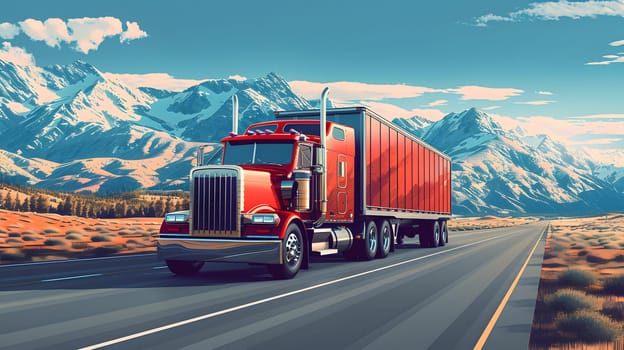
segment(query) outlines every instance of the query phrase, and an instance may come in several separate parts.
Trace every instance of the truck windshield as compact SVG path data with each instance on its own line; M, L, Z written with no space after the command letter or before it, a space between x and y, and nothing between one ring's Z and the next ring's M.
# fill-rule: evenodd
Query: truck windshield
M294 144L291 142L274 143L260 142L253 142L235 143L227 142L225 149L223 164L231 165L254 164L271 164L282 165L291 163Z

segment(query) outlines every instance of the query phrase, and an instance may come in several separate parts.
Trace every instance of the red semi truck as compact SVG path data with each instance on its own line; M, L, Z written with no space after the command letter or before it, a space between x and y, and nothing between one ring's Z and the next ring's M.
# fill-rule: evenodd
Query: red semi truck
M158 255L174 274L186 275L197 273L205 262L214 261L266 264L274 278L293 278L301 268L308 269L310 254L325 255L342 253L346 259L367 260L386 257L406 237L419 237L421 247L438 247L448 243L447 221L451 216L451 159L365 107L324 109L327 89L322 94L321 110L275 112L276 120L250 125L244 134L238 135L234 132L222 139L223 151L221 165L202 165L202 151L198 154L198 163L190 172L190 210L166 214L157 243Z

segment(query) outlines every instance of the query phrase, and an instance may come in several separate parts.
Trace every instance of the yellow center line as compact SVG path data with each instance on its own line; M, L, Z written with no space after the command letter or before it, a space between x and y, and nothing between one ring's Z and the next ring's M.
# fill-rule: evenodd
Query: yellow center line
M473 349L474 350L481 350L485 344L494 327L517 285L536 249L544 234L547 230L549 226L547 226L545 230L539 235L538 239L532 249L527 258L507 292L480 337Z

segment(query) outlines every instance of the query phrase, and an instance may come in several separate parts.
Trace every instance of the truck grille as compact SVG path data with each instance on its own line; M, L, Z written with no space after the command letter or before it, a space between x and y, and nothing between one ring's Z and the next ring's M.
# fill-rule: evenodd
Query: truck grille
M241 195L241 181L238 169L220 168L206 168L197 170L192 173L191 218L191 235L206 237L223 237L227 238L240 237L240 207L242 202Z

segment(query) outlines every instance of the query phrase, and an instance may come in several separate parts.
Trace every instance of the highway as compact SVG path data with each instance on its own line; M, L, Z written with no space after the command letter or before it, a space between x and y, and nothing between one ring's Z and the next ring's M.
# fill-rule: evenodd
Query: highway
M385 259L350 262L339 256L313 257L310 270L302 270L293 280L273 281L263 266L218 263L206 264L199 275L191 277L176 277L152 254L71 261L0 266L0 348L15 349L217 349L473 349L480 339L485 348L526 348L524 332L514 332L521 340L506 336L501 323L520 324L525 333L531 322L505 310L519 304L526 305L527 296L513 294L507 307L501 306L512 285L530 286L526 314L531 313L531 295L537 288L535 280L527 281L519 274L527 264L534 274L541 268L541 259L531 258L543 255L544 221L534 224L498 229L451 232L446 247L421 249L417 239L410 239ZM503 313L496 323L497 308Z

